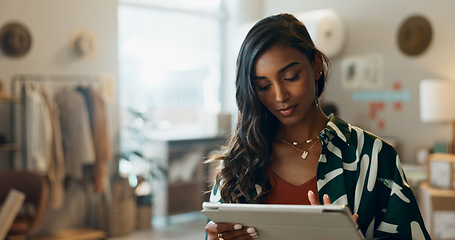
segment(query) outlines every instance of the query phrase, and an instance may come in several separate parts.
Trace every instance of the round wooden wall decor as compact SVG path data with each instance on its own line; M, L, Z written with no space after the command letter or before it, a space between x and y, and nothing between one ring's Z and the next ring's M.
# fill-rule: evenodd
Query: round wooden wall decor
M430 23L425 17L421 16L411 16L402 23L399 30L398 35L398 44L400 49L404 54L412 56L416 56L422 54L428 47L432 39L432 28Z
M0 33L0 47L5 54L5 55L15 57L19 57L24 55L30 50L32 41L30 33L26 27L19 23L9 23L1 28Z

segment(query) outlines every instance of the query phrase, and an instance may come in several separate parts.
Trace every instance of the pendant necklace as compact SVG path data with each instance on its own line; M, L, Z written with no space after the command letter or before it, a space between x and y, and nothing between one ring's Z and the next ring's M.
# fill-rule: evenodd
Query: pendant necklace
M310 147L306 150L301 149L296 146L299 144L299 143L295 141L289 141L282 139L280 139L280 141L292 147L296 150L300 152L302 152L301 158L304 159L306 159L309 153L309 152L314 146L319 138L319 135L317 138L313 139L306 140L305 143L309 144L309 143L313 142Z
M318 137L311 139L306 140L305 143L307 144L311 143L311 142L319 139L319 135ZM296 141L288 142L290 141L282 140L285 141L288 143L292 143L292 145L296 146L300 144L302 144Z

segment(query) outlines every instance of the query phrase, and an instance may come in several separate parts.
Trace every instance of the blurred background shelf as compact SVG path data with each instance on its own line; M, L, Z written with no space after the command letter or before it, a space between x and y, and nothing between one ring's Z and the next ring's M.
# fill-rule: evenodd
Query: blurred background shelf
M21 151L23 148L22 144L16 143L3 143L5 144L0 144L0 151Z
M15 97L0 97L0 103L17 103L21 102L21 98Z

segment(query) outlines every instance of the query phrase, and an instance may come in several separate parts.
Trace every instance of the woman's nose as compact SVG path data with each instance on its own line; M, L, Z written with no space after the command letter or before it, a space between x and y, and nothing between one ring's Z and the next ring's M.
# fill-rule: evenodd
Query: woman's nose
M281 103L286 102L289 98L289 93L286 88L286 87L281 86L280 84L276 84L275 89L275 101L279 103Z

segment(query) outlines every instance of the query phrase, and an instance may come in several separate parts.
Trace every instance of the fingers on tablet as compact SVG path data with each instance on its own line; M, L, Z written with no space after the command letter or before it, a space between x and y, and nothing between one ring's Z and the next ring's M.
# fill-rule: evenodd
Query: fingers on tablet
M243 228L227 231L221 232L221 235L223 239L232 239L241 240L254 239L258 237L258 235L254 227L246 227L244 228L239 224L232 225L237 228L239 227L238 225Z
M234 230L239 230L243 228L244 227L240 224L236 224L233 226Z
M353 214L353 217L356 222L358 218L358 214Z
M308 193L308 198L311 205L320 205L317 198L316 197L316 196L312 190L309 190ZM331 204L331 202L329 196L326 194L324 194L323 197L323 203L326 204Z
M309 190L308 193L308 198L311 205L319 205L319 204L313 191Z
M323 197L323 203L326 204L331 204L331 202L329 196L326 194L324 194Z
M247 232L250 236L250 237L254 239L258 237L258 235L256 231L253 227L249 227L248 229L247 227Z

